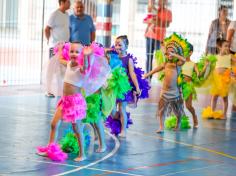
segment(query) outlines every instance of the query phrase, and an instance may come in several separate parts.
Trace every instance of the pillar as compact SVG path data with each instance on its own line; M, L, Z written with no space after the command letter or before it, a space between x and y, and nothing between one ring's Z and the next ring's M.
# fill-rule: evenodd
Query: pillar
M97 5L97 10L96 27L96 41L102 44L106 47L110 47L111 45L111 40L112 22L112 0L98 0Z

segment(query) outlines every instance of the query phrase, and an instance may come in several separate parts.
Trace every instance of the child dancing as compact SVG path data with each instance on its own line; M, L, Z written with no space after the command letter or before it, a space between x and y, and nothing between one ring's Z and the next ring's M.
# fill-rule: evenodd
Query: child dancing
M75 161L83 161L86 157L84 150L83 124L81 120L86 117L86 102L84 98L81 93L82 89L84 89L86 95L89 95L93 93L104 84L109 74L109 70L103 69L108 67L107 63L101 58L95 55L94 47L82 47L82 45L77 43L72 43L70 46L70 53L69 51L70 59L69 63L63 59L64 58L59 57L61 63L66 65L66 70L64 79L63 94L57 105L56 111L51 122L51 128L48 146L38 148L38 154L42 155L46 155L52 159L60 161L66 159L66 155L59 151L57 144L54 143L57 137L58 128L61 120L71 123L76 136L78 139L78 143L80 150L79 154ZM59 51L59 56L61 56L61 51ZM57 150L54 150L56 145Z
M156 67L156 68L145 75L144 78L146 78L150 76L155 73L163 70L164 74L163 84L161 89L160 98L158 106L158 111L157 115L159 118L159 129L155 132L160 133L162 133L164 128L163 125L163 117L167 115L172 111L173 111L177 118L177 122L175 127L174 130L178 130L181 116L185 115L183 107L183 102L181 93L177 81L180 71L180 67L184 64L186 60L185 57L188 56L189 52L189 45L187 41L183 39L178 35L174 33L169 37L164 40L165 48L166 46L165 53L165 57L167 60L166 62Z

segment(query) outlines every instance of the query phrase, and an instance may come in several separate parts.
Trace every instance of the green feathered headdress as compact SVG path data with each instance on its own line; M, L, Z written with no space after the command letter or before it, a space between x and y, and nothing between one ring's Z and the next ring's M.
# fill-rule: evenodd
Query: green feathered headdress
M164 44L166 48L167 51L168 48L172 48L174 49L176 53L184 57L188 57L190 52L190 44L187 40L187 39L182 38L182 36L175 33L172 34L172 35L164 39Z

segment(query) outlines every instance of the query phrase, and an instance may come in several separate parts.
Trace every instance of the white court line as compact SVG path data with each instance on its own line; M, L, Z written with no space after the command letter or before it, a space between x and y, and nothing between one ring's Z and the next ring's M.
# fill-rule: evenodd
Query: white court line
M57 176L59 176L68 174L79 171L80 170L84 169L97 164L109 158L115 154L118 150L120 146L120 143L118 139L113 135L112 136L109 132L105 132L109 135L114 139L115 143L115 147L109 154L98 160L87 165L79 167L80 168L75 169L65 172L58 174L54 175Z
M28 159L26 160L35 162L44 163L56 165L63 166L78 168L82 168L79 166L70 164L56 163L58 162L44 161L36 160L27 158L26 156L22 156L19 158L18 158L19 156L10 157L8 156L0 156L0 158L6 158L21 159L21 160ZM112 170L100 169L91 167L89 168L85 168L83 169L92 170L101 171L105 172L114 173L125 175L138 176L144 176L142 175L133 174L129 173L123 172Z
M101 162L109 158L115 154L118 150L120 146L120 142L119 141L115 136L110 134L110 133L106 131L106 133L114 139L115 143L115 147L109 154L98 160L87 165L79 167L76 169L70 171L66 171L68 172L57 174L59 175L63 175L71 173L76 172L83 169L89 169L88 167L92 166ZM44 163L48 163L60 165L69 166L76 167L73 165L64 164L58 163L56 163L44 161L31 160L30 158L30 161L32 161ZM39 111L33 111L26 109L28 110L21 108L18 109L24 111L28 112L32 112L40 114L40 113L43 114L52 115L54 114L47 113L43 113ZM11 108L3 106L0 106L1 107L7 108L10 109L17 109L15 108ZM129 174L127 173L122 173L127 175ZM116 172L114 171L109 171L112 172ZM2 157L4 157L3 155ZM104 171L106 171L105 169Z
M219 164L217 165L210 166L204 167L203 167L192 169L185 170L176 172L169 173L161 175L159 176L168 176L177 174L182 173L194 171L206 169L214 167L216 167L221 166L226 164Z

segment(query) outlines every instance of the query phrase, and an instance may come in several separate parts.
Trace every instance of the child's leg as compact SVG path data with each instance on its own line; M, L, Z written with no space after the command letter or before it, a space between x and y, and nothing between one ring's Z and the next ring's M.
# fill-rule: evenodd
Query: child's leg
M176 127L172 130L177 131L179 129L181 117L184 115L185 115L184 108L184 106L182 98L178 98L178 99L172 102L171 103L172 109L176 117L177 117L177 120Z
M228 104L228 96L224 97L223 98L223 107L224 119L227 118L227 114Z
M127 119L127 115L126 110L127 102L123 102L119 103L119 111L121 119L121 123L122 127L121 128L121 132L120 136L122 137L126 137L126 133Z
M77 120L76 123L73 123L72 126L75 134L78 140L78 143L80 150L78 157L73 160L80 162L78 161L82 161L86 159L85 151L84 142L84 135L83 133L84 125L81 120Z
M162 98L160 98L158 106L157 119L159 118L159 128L156 132L156 133L160 133L163 132L164 127L163 118L165 114L166 109L167 111L167 106L168 106L164 99Z
M189 99L185 100L185 104L188 110L191 112L193 119L194 126L195 128L198 127L198 121L197 116L195 112L195 110L192 105L192 94L187 98Z
M213 111L215 111L218 97L218 95L213 95L211 99L211 107Z
M98 150L97 148L96 152L105 152L106 150L105 135L104 126L102 122L102 119L100 119L95 125L94 123L95 130L96 130L98 135L99 145Z
M56 111L51 122L51 129L50 133L49 144L55 141L56 141L58 134L58 129L60 125L60 121L62 117L62 114L61 107L58 107L56 110Z

